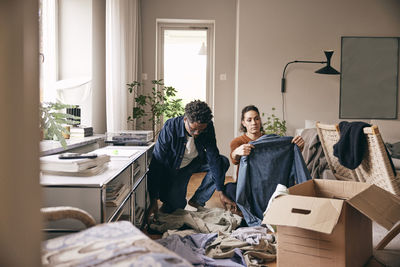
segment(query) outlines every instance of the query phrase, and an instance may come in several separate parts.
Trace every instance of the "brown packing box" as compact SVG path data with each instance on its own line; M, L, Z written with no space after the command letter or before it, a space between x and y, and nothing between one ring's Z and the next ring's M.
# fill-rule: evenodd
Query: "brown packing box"
M277 232L278 243L277 256L277 267L291 266L364 266L372 255L372 220L389 230L400 220L400 198L374 185L357 182L326 180L312 180L289 188L290 195L278 197L272 203L263 220L265 224L278 225Z

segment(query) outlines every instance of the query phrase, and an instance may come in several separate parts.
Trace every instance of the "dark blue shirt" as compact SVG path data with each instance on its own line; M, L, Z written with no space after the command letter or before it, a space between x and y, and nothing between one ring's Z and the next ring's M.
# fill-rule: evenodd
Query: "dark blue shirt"
M160 186L162 184L160 179L173 179L173 177L179 169L183 158L186 146L187 140L183 116L178 117L167 120L160 133L154 148L152 160L150 166L148 178L149 190L150 196L153 198L158 198L158 194L161 189ZM199 160L209 164L217 190L222 191L224 187L225 173L221 166L221 158L216 143L215 132L214 127L212 122L209 122L206 129L202 132L195 139L194 138Z
M275 135L264 135L255 141L249 142L255 147L249 156L245 156L241 157L237 186L236 197L236 201L243 214L243 216L249 226L253 226L260 225L265 210L272 195L275 191L278 184L282 184L288 187L304 182L312 178L310 175L298 146L291 142L293 138L288 136L282 137Z

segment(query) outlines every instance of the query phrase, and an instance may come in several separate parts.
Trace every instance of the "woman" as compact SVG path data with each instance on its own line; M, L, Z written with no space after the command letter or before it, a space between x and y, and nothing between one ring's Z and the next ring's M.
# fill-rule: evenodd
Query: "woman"
M249 156L254 146L248 142L256 140L263 135L264 135L259 111L257 107L253 105L249 105L242 109L241 118L241 125L240 129L244 134L232 140L230 144L231 150L230 156L231 160L234 165L238 165L242 156ZM236 183L228 183L225 187L226 195L234 201L236 197ZM295 143L302 151L304 146L304 141L301 136L297 136L292 139L292 143ZM237 175L239 171L239 165L237 171Z

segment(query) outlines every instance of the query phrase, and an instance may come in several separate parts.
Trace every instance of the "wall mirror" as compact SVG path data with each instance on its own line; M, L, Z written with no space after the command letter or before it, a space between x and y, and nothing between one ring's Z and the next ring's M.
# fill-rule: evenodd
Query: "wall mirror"
M344 119L397 119L398 85L399 57L399 37L342 37L341 42L341 69L339 118Z

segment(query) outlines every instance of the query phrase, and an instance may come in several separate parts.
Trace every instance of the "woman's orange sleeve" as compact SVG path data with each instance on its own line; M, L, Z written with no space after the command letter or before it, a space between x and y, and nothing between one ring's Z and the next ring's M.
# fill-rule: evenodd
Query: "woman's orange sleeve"
M239 141L238 138L235 138L235 139L231 141L230 146L231 150L230 155L231 160L234 165L237 165L241 162L232 158L232 153L235 149L241 145L240 139Z

